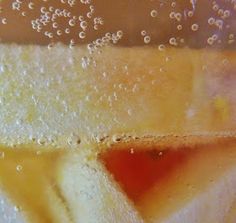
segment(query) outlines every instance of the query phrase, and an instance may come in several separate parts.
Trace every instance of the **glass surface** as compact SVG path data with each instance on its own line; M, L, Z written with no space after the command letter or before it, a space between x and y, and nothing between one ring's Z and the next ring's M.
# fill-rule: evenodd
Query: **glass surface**
M19 223L23 222L44 223L90 222L99 223L110 222L137 223L141 222L194 223L207 222L232 223L236 221L236 44L236 0L230 0L53 0L0 0L0 223Z

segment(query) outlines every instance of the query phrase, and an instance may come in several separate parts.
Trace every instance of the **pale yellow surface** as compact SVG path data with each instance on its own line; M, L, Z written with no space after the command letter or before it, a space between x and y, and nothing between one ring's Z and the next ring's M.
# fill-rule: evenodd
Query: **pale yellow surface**
M97 136L117 134L123 134L135 136L159 136L168 134L185 135L196 135L235 134L235 78L233 74L236 66L235 52L221 52L206 50L174 49L167 49L160 51L156 48L145 47L135 48L121 48L109 47L103 48L101 54L88 55L87 50L82 47L71 50L67 47L59 46L49 50L45 47L35 46L14 46L0 45L0 60L1 67L0 84L1 88L0 93L0 127L1 143L30 143L34 140L65 147L70 142L79 139L83 142ZM85 66L90 57L90 66Z

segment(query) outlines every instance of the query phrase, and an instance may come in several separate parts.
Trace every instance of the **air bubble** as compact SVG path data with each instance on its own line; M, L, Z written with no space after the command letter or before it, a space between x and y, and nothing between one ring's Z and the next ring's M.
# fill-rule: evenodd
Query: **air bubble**
M225 19L229 17L230 17L231 14L229 10L225 10L223 14L223 18Z
M90 64L90 62L91 62L89 57L82 57L81 60L81 65L83 69L87 69Z
M160 51L164 51L165 49L165 45L164 44L160 44L158 47L159 52Z
M68 144L73 147L77 147L81 142L81 139L73 133L68 137L67 142Z
M34 9L34 4L35 3L31 2L28 4L28 8L32 10Z
M5 155L6 154L2 151L0 151L0 159L4 159Z
M172 20L173 19L175 18L175 12L171 11L173 12L170 12L169 16Z
M59 36L61 36L62 35L62 31L61 30L57 30L56 34Z
M215 25L221 30L223 28L223 24L224 24L223 20L219 19L215 21Z
M65 31L66 34L69 34L70 33L70 29L68 28L66 28Z
M81 31L83 32L79 32L79 38L84 39L86 36L85 32Z
M209 25L213 25L215 23L215 19L212 17L208 19L208 23Z
M178 24L180 25L177 25L177 29L180 30L182 30L183 26L182 28L182 25Z
M172 6L173 8L176 7L176 2L172 2L171 4L171 8Z
M70 19L69 21L69 25L73 27L74 25L75 27L76 21L74 19Z
M223 9L219 9L218 11L218 15L223 16L224 12L224 10Z
M90 12L87 13L87 18L90 18L88 19L92 18L92 13Z
M197 31L199 29L199 25L197 24L192 24L191 28L193 32L194 31Z
M19 11L21 7L21 2L18 2L16 1L12 3L12 9L14 10L18 10Z
M129 116L132 116L132 110L130 109L129 108L127 112Z
M17 171L20 172L22 171L23 167L21 165L17 165L16 168Z
M149 36L145 36L144 38L144 42L145 44L149 44L151 40L151 37Z
M188 14L187 12L188 17L192 17L194 14L194 12L192 11L188 11Z
M180 38L179 42L183 44L185 43L185 39L184 38Z
M39 145L43 145L47 142L47 138L42 136L37 140L37 142Z
M58 23L54 22L53 21L52 26L54 29L58 28Z
M142 30L141 33L142 36L146 36L146 34L147 34L145 30Z
M123 31L119 30L118 32L117 30L117 35L120 39L123 35Z
M121 137L117 135L113 135L112 137L112 141L115 143L119 142L119 140L120 142L122 138Z
M215 4L214 4L212 8L214 11L218 11L219 9L219 5Z
M207 43L210 45L213 45L214 41L212 37L210 37L207 39Z
M44 14L46 13L46 8L45 7L41 7L40 10L41 13Z
M157 17L158 13L157 14L157 10L152 10L150 13L151 17L154 17L152 18Z
M218 38L218 35L217 34L213 34L215 35L212 35L212 38L215 42Z
M24 11L20 14L25 17L26 16L26 12Z
M78 17L80 22L84 21L84 17L81 15Z
M5 72L5 66L0 64L0 74Z
M6 18L2 18L1 21L3 25L6 25L7 23L7 19Z
M176 20L180 22L182 18L182 14L180 13L175 13L175 16Z
M161 73L165 72L165 69L162 67L160 67L159 70Z
M169 39L169 44L175 46L177 46L177 41L175 37L173 37Z
M87 25L88 25L86 21L82 21L81 23L80 21L80 26L84 31L87 27Z
M234 34L229 34L229 39L234 39Z
M14 210L15 212L19 212L21 210L20 206L14 206Z

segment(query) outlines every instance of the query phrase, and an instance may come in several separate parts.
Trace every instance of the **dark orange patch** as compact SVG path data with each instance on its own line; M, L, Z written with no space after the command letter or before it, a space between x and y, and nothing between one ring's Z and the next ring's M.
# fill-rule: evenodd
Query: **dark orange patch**
M150 189L156 184L161 183L169 178L184 164L188 161L188 157L193 153L193 149L182 148L177 150L169 150L161 151L157 149L145 150L138 149L136 150L127 150L129 149L118 150L114 149L102 155L101 158L103 162L106 167L112 174L116 180L131 199L136 202Z

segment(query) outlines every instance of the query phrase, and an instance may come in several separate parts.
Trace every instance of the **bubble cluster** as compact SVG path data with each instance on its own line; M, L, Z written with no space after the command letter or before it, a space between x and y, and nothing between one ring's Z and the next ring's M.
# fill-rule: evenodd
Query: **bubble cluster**
M110 44L115 44L119 42L119 40L121 40L123 36L123 31L121 30L119 30L115 33L113 33L107 32L104 36L93 41L87 45L87 49L88 49L90 54L91 54L105 46L109 45Z
M11 9L21 16L27 16L33 30L40 33L43 44L61 42L68 44L71 49L78 44L88 44L90 49L92 45L99 48L103 45L120 43L125 45L168 44L172 47L192 46L196 47L223 46L234 44L234 39L228 37L229 32L235 34L235 18L236 4L234 0L228 1L216 1L212 0L205 3L195 0L191 0L182 2L174 1L151 1L144 6L140 1L135 7L139 10L129 13L125 13L120 18L118 13L124 5L114 2L114 6L120 6L112 13L111 5L101 7L99 2L88 0L79 1L67 0L61 0L56 3L52 3L47 0L39 0L40 4L34 0L27 1L17 0L11 1ZM122 41L116 40L114 32L119 29L122 30L122 35L126 37ZM0 25L11 23L3 15L0 19ZM110 33L114 35L110 41L106 40L106 33ZM218 37L216 41L213 36L215 33ZM127 28L133 23L132 29ZM117 19L113 20L113 14ZM142 18L139 22L138 17Z
M172 11L172 13L171 11L169 15L170 19L173 19L179 22L182 20L182 14L180 12L176 12Z
M158 19L160 14L160 19L164 21L168 26L171 30L165 37L163 41L164 44L169 43L172 47L188 45L188 43L206 47L212 46L213 47L222 44L222 46L229 45L235 43L234 34L235 26L234 19L235 21L236 1L228 1L224 3L216 1L210 1L206 7L207 8L202 8L203 4L195 0L190 0L189 3L189 7L187 7L188 3L184 4L186 7L183 8L181 3L175 1L167 2L159 5L153 2L153 7L155 4L155 9L151 10L150 13L151 17L157 17ZM152 27L151 28L143 27L140 32L143 39L144 44L149 43L151 39L157 39L158 28L161 28L157 26L156 28ZM176 31L172 30L172 25L176 27ZM166 13L162 13L163 10L166 10ZM154 38L151 37L155 34ZM226 36L229 32L230 34ZM198 41L193 41L196 39ZM160 13L156 13L160 11Z
M77 1L73 0L60 0L60 7L55 7L51 5L45 4L48 2L42 0L41 8L35 7L35 2L26 2L17 0L12 3L12 10L17 11L23 16L23 13L25 16L25 8L30 17L32 14L34 18L30 21L32 29L37 32L41 33L46 37L52 42L54 42L66 36L70 39L70 47L72 47L78 42L85 39L87 36L87 34L100 29L100 28L104 23L103 17L95 15L95 8L90 0ZM74 8L79 8L80 7L87 8L80 13L79 14L75 12ZM77 33L76 37L73 33ZM37 18L34 16L38 14Z

